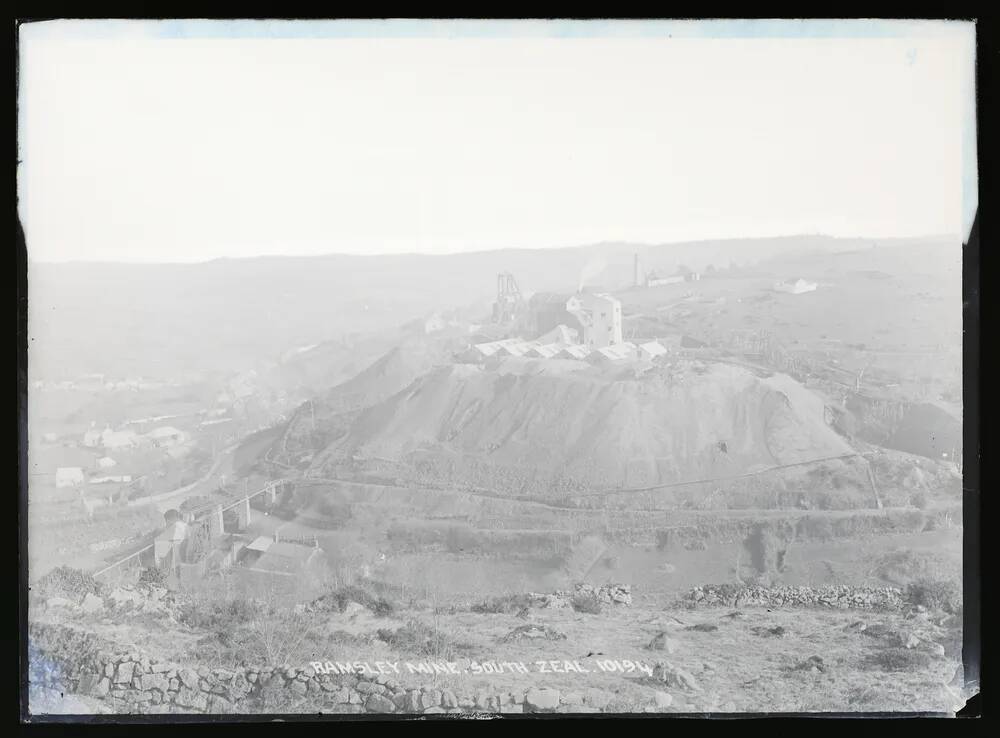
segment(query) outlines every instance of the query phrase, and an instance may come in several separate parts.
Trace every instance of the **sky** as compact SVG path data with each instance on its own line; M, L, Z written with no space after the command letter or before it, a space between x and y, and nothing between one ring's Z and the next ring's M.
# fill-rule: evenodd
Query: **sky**
M887 21L865 22L369 22L56 21L20 27L18 207L32 261L188 262L268 254L455 252L502 248L564 247L606 241L659 242L806 234L879 237L967 234L976 205L974 27L971 23Z

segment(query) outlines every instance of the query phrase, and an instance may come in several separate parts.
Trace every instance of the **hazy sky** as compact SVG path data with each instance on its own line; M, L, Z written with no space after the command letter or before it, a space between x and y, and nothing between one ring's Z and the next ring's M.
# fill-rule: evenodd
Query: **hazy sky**
M573 24L318 24L105 24L60 22L21 27L19 204L32 260L189 261L258 254L425 252L576 245L604 240L661 242L705 238L817 233L848 236L963 235L975 197L973 81L974 41L972 24L908 24L867 39L863 24L844 33L770 32L771 26L708 27L687 25Z

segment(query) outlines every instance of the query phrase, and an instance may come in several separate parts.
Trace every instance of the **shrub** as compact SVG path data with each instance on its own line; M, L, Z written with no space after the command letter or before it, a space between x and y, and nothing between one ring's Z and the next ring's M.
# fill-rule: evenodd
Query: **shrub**
M877 562L873 572L882 580L903 587L918 580L947 580L958 581L961 577L961 570L958 562L936 553L900 549L886 553Z
M671 548L678 543L678 535L674 529L662 529L656 532L657 548L662 551Z
M165 586L167 575L165 571L156 567L143 568L137 583L159 586Z
M196 629L206 629L216 631L231 629L234 624L245 623L258 616L263 607L257 603L244 597L220 600L190 599L179 608L178 621L187 626Z
M340 612L344 612L350 602L355 602L369 609L377 616L384 617L392 615L396 608L394 603L387 599L376 595L363 587L355 586L349 586L337 589L324 595L316 600L314 604L331 604Z
M523 594L510 594L505 596L495 597L475 604L470 608L472 612L484 614L515 614L519 612L524 608L530 606L530 600L528 596Z
M922 578L908 584L906 592L907 598L911 604L925 607L930 610L941 611L952 614L961 613L963 604L961 587L957 582L950 580Z
M92 576L80 570L65 566L60 566L43 576L31 590L42 598L61 597L77 601L81 600L88 594L101 595L104 588L102 584Z
M403 652L434 657L449 657L465 647L454 643L444 634L434 628L416 620L410 620L403 626L395 630L381 629L377 630L377 638L386 643L392 648Z
M574 611L582 613L593 614L601 614L601 604L598 598L592 594L581 593L574 596L571 602Z
M760 525L744 540L744 545L749 552L753 566L761 574L769 574L782 571L784 567L784 559L786 551L786 543L768 527Z

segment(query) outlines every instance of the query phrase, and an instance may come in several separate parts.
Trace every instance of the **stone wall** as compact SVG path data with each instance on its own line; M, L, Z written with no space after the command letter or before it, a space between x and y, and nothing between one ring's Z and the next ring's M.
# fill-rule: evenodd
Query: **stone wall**
M461 695L446 689L408 687L385 675L318 674L312 667L250 667L238 669L210 669L153 660L137 652L122 652L99 641L91 634L62 625L36 624L29 627L29 683L67 693L79 694L107 701L117 714L148 714L181 713L238 714L299 712L338 714L385 713L422 714L447 713L600 712L609 705L615 695L595 688L569 692L546 688L533 688L517 693L480 691Z
M805 607L821 607L847 609L880 610L903 610L908 604L901 589L891 587L861 587L842 585L819 587L793 586L744 586L732 584L696 586L682 599L681 604L690 606Z

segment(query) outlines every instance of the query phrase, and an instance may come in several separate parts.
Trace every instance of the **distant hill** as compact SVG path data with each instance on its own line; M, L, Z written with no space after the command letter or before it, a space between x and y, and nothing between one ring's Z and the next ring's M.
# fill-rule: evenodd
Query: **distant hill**
M486 312L494 297L497 272L512 271L525 294L543 290L574 290L583 271L601 267L589 280L614 290L632 283L634 254L639 253L642 270L672 271L682 264L694 269L752 263L793 251L848 251L884 244L928 243L922 241L880 241L805 236L765 239L703 241L662 245L603 243L564 249L530 250L517 249L445 255L415 255L272 257L215 260L197 264L29 263L29 369L32 379L67 379L90 373L176 379L189 374L238 371L276 360L290 349L395 328L412 319L435 311L478 305Z

